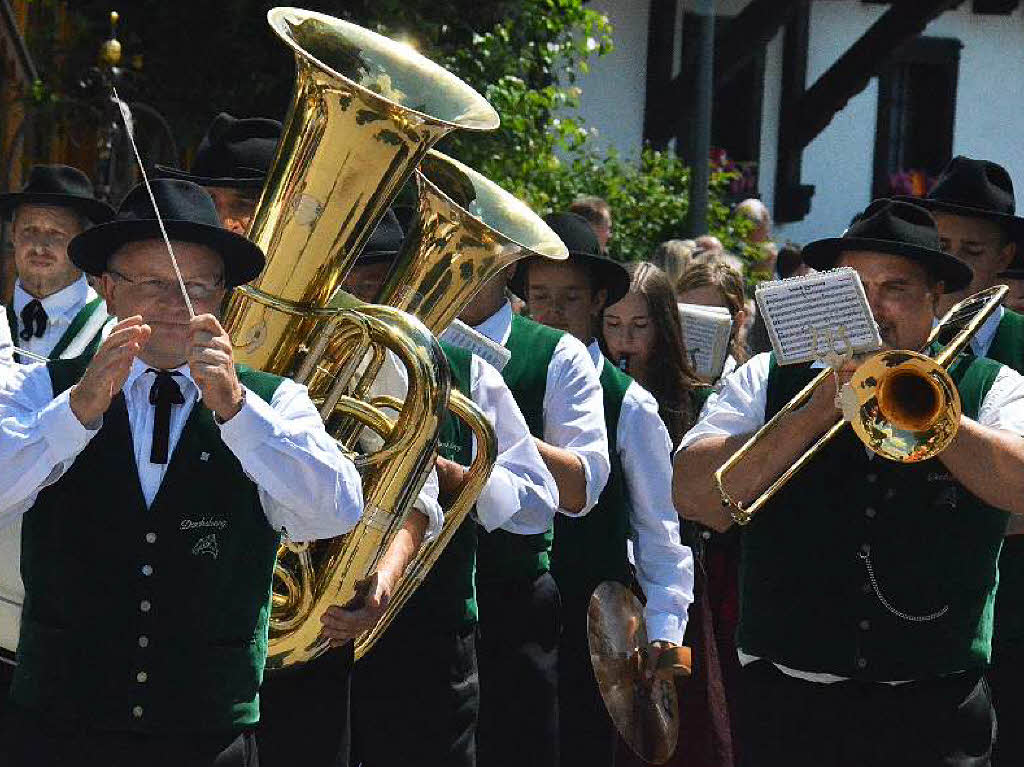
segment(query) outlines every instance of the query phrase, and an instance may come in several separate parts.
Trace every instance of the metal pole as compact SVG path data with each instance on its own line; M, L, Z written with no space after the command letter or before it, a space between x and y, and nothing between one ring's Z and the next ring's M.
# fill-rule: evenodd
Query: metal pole
M692 161L690 178L688 228L691 237L696 237L707 233L707 216L709 200L710 169L709 164L712 112L714 64L714 39L715 17L714 0L697 0L696 7L699 27L697 38L699 47L695 77L695 101Z

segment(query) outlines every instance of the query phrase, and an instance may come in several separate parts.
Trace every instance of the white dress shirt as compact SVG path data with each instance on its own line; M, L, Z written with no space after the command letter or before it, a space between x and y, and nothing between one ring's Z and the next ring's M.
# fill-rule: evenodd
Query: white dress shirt
M764 425L770 352L757 355L726 378L721 390L711 395L705 404L698 422L682 439L679 451L709 436L730 436L752 433ZM977 421L984 426L1006 430L1024 437L1024 377L1003 365L982 402ZM834 683L845 679L835 675L805 671L775 664L783 672L795 677L819 683ZM740 660L744 665L758 659L738 649ZM868 457L875 458L872 452Z
M603 396L598 376L585 346L570 334L565 333L557 344L548 366L543 404L544 432L542 438L547 443L573 452L581 461L586 477L586 504L578 516L589 512L597 502L607 482L610 469L607 434L604 418ZM500 310L473 328L492 340L505 345L511 332L512 316L511 305L506 301Z
M350 530L362 516L361 480L356 469L323 428L322 422L304 387L284 379L269 404L250 391L240 412L220 427L221 438L241 464L247 475L257 484L266 517L274 529L286 529L291 540L300 541L338 536ZM84 427L70 409L68 390L54 398L48 371L44 365L19 366L0 389L0 525L12 523L31 507L41 489L59 479L99 430ZM132 433L137 470L147 505L154 499L167 467L149 462L155 407L149 404L149 390L156 377L137 359L123 388ZM187 402L173 407L168 454L172 454L199 393L185 365L176 379Z
M683 449L706 437L715 435L730 436L754 432L764 425L770 352L757 355L726 378L720 391L711 394L704 406L698 423L683 437L679 449ZM1001 429L1024 435L1024 378L1007 366L1002 366L980 408L978 422L985 426Z
M2 316L6 311L4 307L0 304L0 375L3 375L2 366L6 364L13 364L13 344L8 323L4 320Z
M637 579L646 598L645 619L648 638L680 644L685 630L688 606L693 602L694 569L691 549L681 544L679 520L671 498L672 468L671 461L672 441L659 414L658 404L651 394L634 381L627 389L621 407L616 435L616 445L626 483L630 535ZM588 348L594 367L600 370L605 360L595 340Z
M350 530L362 515L362 484L357 470L326 431L304 387L285 379L277 389L269 405L250 391L240 412L220 427L221 438L259 489L260 500L270 525L297 541L334 537ZM69 390L55 397L45 364L8 366L8 375L0 381L0 646L13 650L17 642L17 626L25 591L18 570L21 517L33 505L40 490L58 480L97 433L99 425L92 429L83 426L69 407ZM133 440L136 468L147 506L152 504L168 466L149 463L155 408L149 402L149 391L156 377L137 359L123 388ZM185 365L176 378L186 403L172 407L169 443L170 459L199 392Z
M554 479L546 467L512 394L498 371L476 355L472 355L470 370L470 398L482 411L495 430L498 450L497 462L476 504L476 519L489 531L499 528L518 534L544 533L551 524L557 507L558 494ZM406 371L390 351L370 390L370 398L388 395L404 400L407 390ZM444 515L436 501L438 494L436 472L432 472L431 477L416 505L432 519L425 537L432 539L440 530ZM360 444L369 450L380 449L381 439L363 437ZM436 507L437 520L425 509L429 506ZM471 455L476 455L476 443L474 438Z
M975 334L970 343L971 351L977 356L986 356L994 339L1005 312L1004 307L1000 305L992 314Z
M40 300L47 315L47 325L42 338L33 336L26 340L18 338L16 343L19 347L36 354L48 357L81 309L98 295L88 284L84 275L74 283ZM12 306L20 325L21 312L34 297L25 291L19 279L15 284ZM102 306L100 310L105 314Z

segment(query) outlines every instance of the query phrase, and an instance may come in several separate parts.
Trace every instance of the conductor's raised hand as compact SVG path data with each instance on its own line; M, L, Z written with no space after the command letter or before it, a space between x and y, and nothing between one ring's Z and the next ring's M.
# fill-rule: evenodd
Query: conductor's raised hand
M234 367L233 352L229 336L216 318L210 314L195 316L190 322L189 341L186 358L193 378L200 390L203 402L223 421L229 420L239 412L244 400L243 389Z
M113 397L120 391L131 369L134 359L150 337L151 327L143 322L141 316L136 315L117 322L107 338L100 346L87 367L81 379L69 392L69 403L72 411L83 426L90 427L97 423L109 407Z

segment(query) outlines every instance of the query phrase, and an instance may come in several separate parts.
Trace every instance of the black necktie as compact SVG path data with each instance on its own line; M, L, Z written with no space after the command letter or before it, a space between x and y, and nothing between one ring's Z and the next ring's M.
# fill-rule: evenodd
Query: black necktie
M172 405L182 405L185 401L179 386L172 378L182 374L149 368L146 373L155 373L156 378L150 390L150 401L156 408L150 459L150 463L163 464L168 463L168 453L171 409Z
M47 314L41 302L37 299L32 299L25 305L20 314L22 326L19 336L24 342L29 340L34 336L40 339L44 334L47 326L48 318Z

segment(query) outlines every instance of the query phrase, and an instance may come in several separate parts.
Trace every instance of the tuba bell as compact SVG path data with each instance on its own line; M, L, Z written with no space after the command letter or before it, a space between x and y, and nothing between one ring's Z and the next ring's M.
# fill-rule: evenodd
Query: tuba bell
M401 309L418 318L433 333L439 336L486 283L504 269L522 258L539 257L561 260L568 258L566 246L544 221L517 198L467 166L434 150L427 154L416 173L418 196L417 216L388 279L375 301ZM375 626L355 641L355 655L357 660L370 650L414 593L468 515L488 476L477 463L483 461L492 466L496 458L496 445L490 425L469 399L453 392L449 405L454 415L467 424L476 438L477 452L460 495L446 508L443 529L436 538L423 544L407 568L407 575L395 590L383 615Z
M383 448L354 460L363 471L364 516L350 533L331 540L306 543L285 542L279 550L271 608L267 667L271 670L311 660L326 649L319 618L328 605L350 601L403 521L430 470L438 432L449 398L449 369L440 347L422 322L400 310L384 306L332 305L331 301L382 214L432 145L452 129L487 130L498 126L498 116L483 97L450 73L409 48L365 29L325 15L292 8L274 8L267 17L272 30L295 52L296 84L276 157L270 170L247 236L266 253L266 267L256 281L235 291L227 305L224 324L231 337L237 361L306 384L329 429L339 413L385 435ZM360 376L364 357L380 358L389 349L408 370L409 392L396 418L349 393L350 381Z

